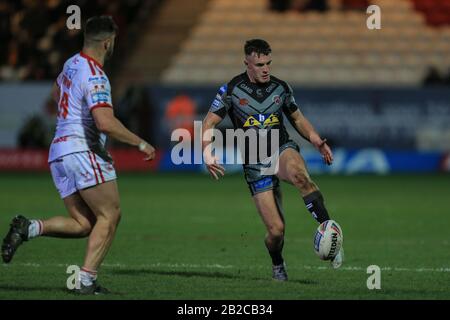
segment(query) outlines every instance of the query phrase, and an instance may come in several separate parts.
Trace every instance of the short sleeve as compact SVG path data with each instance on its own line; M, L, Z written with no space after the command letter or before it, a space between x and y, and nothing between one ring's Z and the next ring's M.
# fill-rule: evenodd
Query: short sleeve
M223 118L225 117L230 106L229 107L229 103L227 100L227 84L226 84L221 87L220 88L213 101L210 107L209 111Z
M101 107L112 107L111 88L108 78L104 75L99 76L88 76L85 82L84 90L84 94L89 110L91 111L96 108Z
M289 115L293 113L299 109L294 97L293 91L290 85L286 83L286 93L283 106L283 112L287 115Z

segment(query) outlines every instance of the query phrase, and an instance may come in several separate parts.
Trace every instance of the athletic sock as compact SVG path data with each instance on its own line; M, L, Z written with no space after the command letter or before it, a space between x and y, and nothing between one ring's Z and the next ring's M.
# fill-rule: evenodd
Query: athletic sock
M325 221L330 219L327 210L326 210L323 197L320 191L315 191L303 197L305 204L307 208L314 218L314 219L320 223L322 223Z
M42 235L43 231L43 224L41 220L30 220L31 223L30 224L28 230L28 239L31 239L39 236Z
M81 284L82 284L85 286L91 286L93 283L97 278L97 271L86 269L88 268L82 267L79 274L80 279L79 279Z
M272 250L268 248L268 250L272 260L272 263L274 266L283 264L284 262L284 260L282 256L282 251L284 243L284 240L281 244L279 249L277 250Z

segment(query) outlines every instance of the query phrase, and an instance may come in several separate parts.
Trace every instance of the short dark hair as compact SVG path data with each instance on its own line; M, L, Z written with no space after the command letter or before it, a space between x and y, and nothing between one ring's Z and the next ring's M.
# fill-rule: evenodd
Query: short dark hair
M112 35L117 33L118 28L111 16L102 15L104 16L95 16L88 19L85 26L84 35L85 41L100 41Z
M250 55L254 52L259 56L260 54L269 55L272 51L270 46L268 42L264 40L260 39L250 39L252 40L247 40L244 47L244 51L246 55Z

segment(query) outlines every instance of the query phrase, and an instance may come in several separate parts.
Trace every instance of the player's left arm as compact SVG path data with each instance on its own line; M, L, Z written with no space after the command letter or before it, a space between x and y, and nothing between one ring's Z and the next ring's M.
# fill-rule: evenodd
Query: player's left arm
M290 122L299 134L317 148L320 153L321 153L325 163L331 165L333 161L333 156L332 152L330 148L326 142L327 140L321 138L307 118L303 114L300 110L297 105L294 97L292 88L287 84L287 90L285 99L283 107L283 111L288 118Z
M292 124L298 132L312 144L316 147L321 154L326 164L331 165L333 161L333 155L331 150L327 143L326 144L327 139L322 139L313 126L309 121L303 114L299 109L298 109L289 115Z

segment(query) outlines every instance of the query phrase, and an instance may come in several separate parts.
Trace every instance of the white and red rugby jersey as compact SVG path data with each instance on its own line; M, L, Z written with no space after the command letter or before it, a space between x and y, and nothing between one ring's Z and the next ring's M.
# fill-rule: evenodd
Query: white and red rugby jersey
M111 89L108 77L103 70L101 64L82 52L68 59L65 63L62 71L59 75L56 81L60 89L57 123L55 136L50 148L48 161L50 162L62 156L76 152L91 151L101 155L103 154L108 155L105 149L106 135L100 132L97 128L93 117L91 111L96 108L105 107L112 107Z

